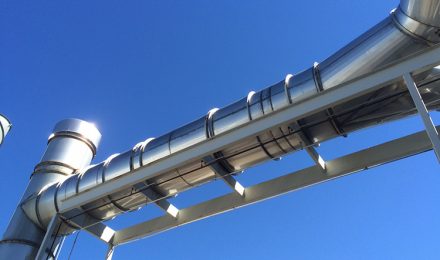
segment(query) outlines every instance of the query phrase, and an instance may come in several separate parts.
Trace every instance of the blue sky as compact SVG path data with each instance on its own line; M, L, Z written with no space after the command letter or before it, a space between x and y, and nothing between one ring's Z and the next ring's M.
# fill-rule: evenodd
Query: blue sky
M46 2L2 0L0 4L0 112L10 118L14 126L0 150L2 209L0 213L0 233L3 233L33 169L45 150L47 138L56 122L65 118L76 117L94 122L104 135L95 162L101 161L114 153L125 151L138 142L164 133L199 117L214 107L221 107L284 78L286 74L298 72L327 57L388 15L399 1L322 1L58 1ZM116 249L114 259L392 259L439 259L438 235L440 231L440 173L434 154L430 152L296 192L169 231ZM347 139L338 139L322 144L319 150L325 158L331 158L422 129L419 118L414 117L398 122L354 133ZM239 179L247 186L312 164L304 153L296 153L278 162L271 162L248 171ZM71 259L102 259L106 248L104 244L81 232ZM229 191L223 184L216 182L177 197L175 203L180 208ZM137 213L120 217L109 225L118 228L161 214L155 206L148 206ZM62 259L66 259L74 239L69 236L63 249ZM434 112L433 119L438 122L440 117Z

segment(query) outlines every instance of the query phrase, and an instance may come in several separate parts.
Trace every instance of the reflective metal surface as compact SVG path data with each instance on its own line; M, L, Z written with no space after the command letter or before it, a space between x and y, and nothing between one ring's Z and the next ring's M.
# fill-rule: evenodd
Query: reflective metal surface
M440 1L436 0L400 0L400 7L405 14L413 19L425 24L433 26L440 27L440 20L438 16L440 9Z
M56 125L53 133L49 138L48 145L40 163L35 168L28 186L18 206L0 243L0 255L2 259L34 259L45 234L45 229L52 217L57 211L57 204L61 202L61 199L73 195L71 188L75 189L79 175L75 174L68 181L63 183L63 189L58 188L58 183L64 180L81 168L87 167L95 154L101 136L98 130L91 124L81 120L75 119L68 119L60 122ZM32 208L28 207L35 204L46 205L45 207ZM49 254L48 259L53 257Z
M138 144L131 150L109 158L106 162L90 167L71 177L42 191L39 196L26 202L23 207L29 218L42 225L47 225L47 218L57 210L53 200L57 203L84 190L91 189L102 183L156 162L172 154L220 135L278 111L340 84L380 69L408 55L425 49L438 39L434 29L440 15L437 9L434 13L426 10L426 4L435 7L439 6L430 1L402 1L401 6L402 11L397 11L348 45L327 59L298 74L288 75L283 81L260 91L249 93L247 97L221 109L212 109L206 116L162 136ZM257 136L243 140L212 155L223 167L233 174L265 161L278 159L283 155L368 126L399 118L414 113L413 104L402 82L398 80L381 89L301 119L296 122L284 123ZM215 179L216 175L201 158L174 170L145 180L142 186L166 197ZM82 206L84 213L96 219L109 219L125 211L134 210L149 202L135 186ZM419 72L414 75L421 94L430 109L438 109L440 105L440 75L437 68L429 71ZM65 160L72 164L78 165L86 162L91 155L86 152L87 141L82 144L62 143L77 151L82 151L85 157L81 161L63 156L50 150L46 160ZM85 138L93 143L94 138ZM401 15L412 14L411 18ZM418 25L419 21L425 25ZM43 169L49 169L44 165Z
M4 116L0 114L0 145L2 144L4 139L10 130L10 129L12 126L12 125L8 119Z
M249 93L247 97L220 109L212 109L206 116L164 135L135 146L132 150L108 159L105 163L89 168L82 173L80 178L73 177L60 185L56 200L63 201L59 197L73 196L74 192L62 192L70 181L79 182L76 186L91 189L102 182L118 177L140 167L146 166L171 154L202 142L265 116L315 95L320 92L379 69L410 54L428 47L428 43L419 39L426 36L431 42L437 39L430 28L419 26L402 12L398 10L383 21L336 53L320 63L316 63L309 69L297 74L287 76L286 79L263 90ZM281 125L269 131L226 148L213 155L232 174L268 160L278 159L283 155L358 129L402 117L414 112L412 103L401 82L396 82L375 93L363 96L302 119L294 124ZM182 167L156 177L145 180L146 186L167 197L216 178L215 173L201 160L186 163ZM148 202L141 193L129 189L98 200L83 207L91 216L100 219L107 219L125 211L134 210ZM438 108L440 96L437 71L433 70L416 75L422 95L432 108ZM49 208L43 204L45 200L35 201L37 207ZM408 0L402 4L408 9Z

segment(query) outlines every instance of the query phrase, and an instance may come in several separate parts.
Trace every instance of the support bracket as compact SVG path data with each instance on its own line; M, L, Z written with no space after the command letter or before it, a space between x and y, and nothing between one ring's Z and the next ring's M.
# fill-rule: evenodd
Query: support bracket
M294 129L298 129L297 135L300 138L304 145L303 146L306 151L315 163L321 168L324 173L327 171L326 164L325 160L320 155L313 146L313 142L308 138L301 128L301 127L298 122L299 121L296 121L290 125Z
M58 232L62 224L63 224L58 214L55 214L52 218L47 228L45 235L38 251L35 259L37 260L56 259L61 247L59 241L60 240L64 240L64 236L58 236ZM58 248L53 248L55 244Z
M435 127L424 102L418 90L417 86L412 77L410 73L403 74L403 78L411 96L411 97L415 104L415 106L424 123L425 129L432 144L433 149L436 155L438 161L440 162L440 141L437 130Z
M154 190L148 187L143 183L139 183L139 184L134 185L135 189L139 190L148 200L152 201L160 208L164 211L171 216L175 218L178 216L179 210L179 209Z
M223 167L213 156L205 156L202 160L215 172L218 177L219 177L229 186L241 196L245 196L245 190L244 186L239 183L231 174L231 172L230 172Z

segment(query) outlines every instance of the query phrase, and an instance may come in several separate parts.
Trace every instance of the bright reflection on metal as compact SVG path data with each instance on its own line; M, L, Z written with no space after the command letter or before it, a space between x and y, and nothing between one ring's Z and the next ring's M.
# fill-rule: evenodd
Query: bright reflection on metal
M242 196L244 195L245 189L239 182L236 182L234 186L235 191L241 195Z
M170 204L166 211L167 211L167 213L174 217L178 217L177 216L179 212L179 209L177 208L172 204Z
M107 226L106 226L102 232L102 234L100 238L105 241L107 242L111 242L110 241L114 235L115 233L115 231Z
M319 155L318 156L318 163L321 167L321 168L325 170L326 168L326 164L323 158Z
M12 125L8 119L4 116L0 114L0 145L2 144L4 139L10 130L10 129L12 126Z
M106 161L85 169L96 152L96 148L101 136L92 124L73 119L63 121L55 127L54 134L50 136L48 148L40 164L36 166L34 175L57 172L57 177L50 180L54 185L42 190L49 182L39 183L26 193L22 208L27 215L19 215L29 223L29 218L44 229L51 218L66 201L88 190L92 190L101 185L107 187L106 182L129 175L146 177L131 186L101 197L91 198L78 209L81 216L87 216L96 221L108 220L119 214L136 209L150 202L165 206L165 198L215 179L219 175L240 194L244 194L245 188L236 182L231 175L258 164L305 148L316 162L325 170L325 162L313 148L321 142L364 128L384 122L398 119L414 113L413 105L402 80L396 80L371 93L351 92L346 83L382 69L410 55L428 50L429 45L440 40L434 31L439 20L438 1L421 1L401 0L402 7L361 36L330 57L293 76L289 74L282 80L262 90L255 92L221 109L212 109L204 116L182 127L136 146L125 152L109 157ZM245 128L251 133L209 154L200 154L163 171L153 172L148 176L135 174L142 170L154 169L162 161L208 143L214 143L227 134ZM327 91L337 91L342 89L350 96L331 107L324 107L313 114L303 114L284 118L261 131L251 131L268 118L275 120L281 112L294 108L300 111L299 106L312 98L320 98ZM440 70L436 69L416 72L413 79L420 86L423 100L428 104L428 109L440 109ZM171 204L163 207L170 215L177 216L179 210ZM155 199L145 200L147 192L153 193ZM198 156L209 156L213 160L208 163ZM73 174L82 169L80 174ZM61 166L52 162L60 162Z

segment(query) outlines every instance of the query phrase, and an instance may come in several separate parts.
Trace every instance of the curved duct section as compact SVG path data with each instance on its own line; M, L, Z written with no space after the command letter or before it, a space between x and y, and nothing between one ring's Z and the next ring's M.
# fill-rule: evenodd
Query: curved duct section
M104 162L91 166L55 185L50 186L35 197L28 200L23 207L28 216L44 228L63 200L89 189L151 164L166 157L246 124L251 124L254 120L264 117L340 84L378 70L406 56L423 50L440 40L437 32L439 19L438 1L402 1L401 5L387 18L339 51L321 63L316 63L310 68L302 72L288 76L283 80L261 91L248 93L248 96L224 108L211 110L207 115L160 137L148 139L128 151L111 157ZM404 117L415 112L412 101L403 82L397 81L375 92L362 96L294 122L287 122L259 135L239 142L211 155L229 174L235 174L262 162L279 158L284 155L369 126ZM201 157L171 172L146 179L140 186L151 189L164 198L215 179L217 175ZM83 213L99 221L109 219L119 214L145 205L148 201L137 186L121 191L82 206ZM440 109L440 71L435 68L429 71L419 72L414 76L424 100L429 109ZM45 216L40 219L35 218L35 209L40 212L45 212Z
M76 119L66 119L57 124L49 138L46 150L40 162L35 167L34 171L31 176L28 186L0 242L0 255L6 259L34 259L38 251L40 245L46 232L44 226L48 224L43 222L51 212L34 208L33 209L25 208L26 214L24 212L21 205L30 198L34 197L38 197L38 204L53 204L53 198L49 198L42 196L41 191L48 187L52 188L69 177L74 175L78 170L88 166L95 155L97 147L100 141L101 135L94 125L84 121ZM55 252L48 252L47 259L56 258L56 249L60 247L61 241L54 241Z
M0 114L0 146L3 143L4 139L10 130L12 126L11 122L4 116Z

